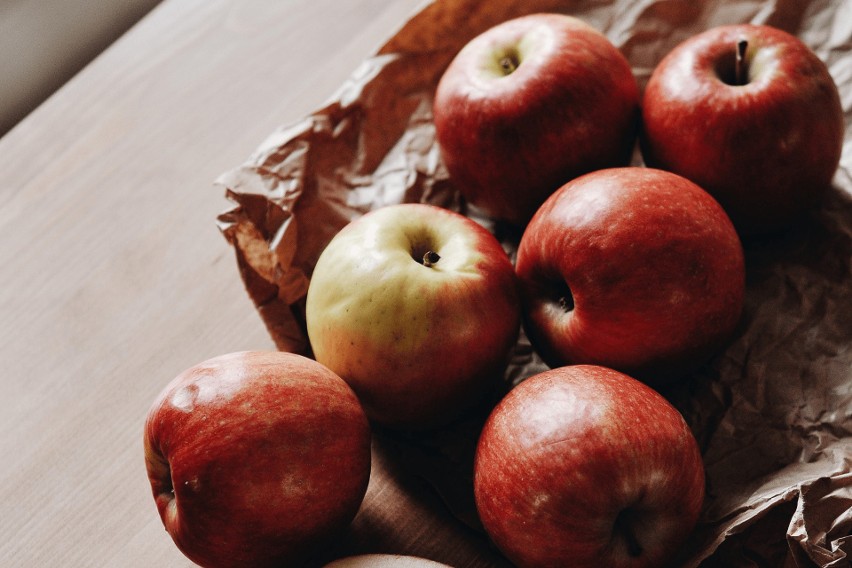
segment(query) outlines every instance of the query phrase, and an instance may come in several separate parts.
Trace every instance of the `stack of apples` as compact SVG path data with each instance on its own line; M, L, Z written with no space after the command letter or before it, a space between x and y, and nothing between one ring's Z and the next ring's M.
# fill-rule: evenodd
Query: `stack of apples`
M473 212L521 229L515 258L473 217L426 204L388 205L351 222L332 239L316 263L306 301L307 331L314 359L283 353L237 353L202 363L173 380L150 410L145 432L146 461L159 512L175 543L193 560L206 566L301 565L349 524L360 506L370 474L370 423L387 428L421 431L447 425L500 393L480 434L474 462L474 496L482 524L495 545L518 567L661 566L671 561L693 529L703 507L705 480L700 448L684 419L657 389L684 378L730 343L741 317L745 291L743 239L785 230L816 203L829 186L839 161L844 123L837 90L824 64L798 38L768 26L734 25L711 29L679 45L659 63L642 94L627 61L603 34L571 16L537 13L500 24L467 43L447 69L433 98L436 135L449 176ZM548 367L503 395L503 375L522 330ZM630 166L637 140L646 166Z

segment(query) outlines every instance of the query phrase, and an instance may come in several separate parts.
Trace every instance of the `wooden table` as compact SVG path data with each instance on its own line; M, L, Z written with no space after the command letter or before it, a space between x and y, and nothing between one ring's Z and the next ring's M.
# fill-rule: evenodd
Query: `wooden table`
M4 566L190 566L170 540L156 512L143 463L142 431L146 410L162 387L181 370L212 356L238 350L274 347L244 290L230 248L216 227L215 216L228 207L221 189L211 183L219 174L241 163L275 127L295 121L321 105L350 73L412 14L420 0L167 0L0 141L0 264L2 268L0 358L0 560ZM389 552L423 556L459 567L503 565L483 538L454 519L435 495L415 480L398 474L378 455L364 508L334 554Z

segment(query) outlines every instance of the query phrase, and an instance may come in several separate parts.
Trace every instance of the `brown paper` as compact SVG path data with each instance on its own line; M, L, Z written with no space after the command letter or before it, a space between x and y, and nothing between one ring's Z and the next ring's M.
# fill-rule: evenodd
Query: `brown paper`
M827 63L840 91L848 125L852 106L852 12L848 3L788 0L669 1L495 0L486 1L431 1L376 53L359 67L325 106L296 124L277 129L244 164L222 175L217 183L225 187L234 206L218 218L223 233L234 248L244 284L279 349L310 352L304 329L304 299L313 267L324 246L343 225L366 212L391 203L425 201L458 210L463 207L440 161L434 138L430 106L435 85L448 62L468 39L500 21L534 11L559 11L579 17L606 34L628 58L642 87L661 56L687 37L716 25L744 22L772 24L799 36ZM679 566L730 566L839 567L852 565L852 135L847 128L842 161L830 196L798 228L782 238L746 244L747 301L741 326L728 348L686 382L665 393L684 414L702 447L709 486L702 519L680 556ZM431 483L459 519L478 527L470 486L471 455L484 413L426 438L379 432L387 449L402 455L408 467ZM522 336L506 378L509 386L545 368ZM497 233L511 255L518 235ZM471 210L462 209L494 231L500 229Z

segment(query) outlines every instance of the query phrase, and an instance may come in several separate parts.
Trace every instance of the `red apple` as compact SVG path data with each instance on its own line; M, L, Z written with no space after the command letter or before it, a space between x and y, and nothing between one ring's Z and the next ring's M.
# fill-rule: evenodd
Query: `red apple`
M656 384L679 377L699 366L729 339L742 313L745 283L743 250L735 229L718 203L697 185L675 174L653 169L632 167L602 170L580 177L562 187L544 203L524 231L519 246L516 268L524 302L525 326L532 343L550 366L585 363L611 367Z
M597 366L574 366L549 370L525 380L500 402L486 422L476 450L474 481L476 503L483 525L496 545L520 568L600 568L660 568L675 554L696 523L704 499L704 469L697 443L680 413L653 389L617 371Z
M512 262L494 236L471 219L436 206L409 203L384 207L364 215L343 228L324 249L312 275L306 302L307 331L315 358L345 379L358 395L370 419L395 428L424 429L448 422L469 406L474 405L499 383L520 329L520 307Z
M545 198L569 179L596 169L628 164L634 148L638 116L639 89L626 58L600 32L578 19L560 14L535 14L504 22L476 37L461 50L443 74L435 94L433 113L440 153L452 180L465 198L490 216L520 225L525 224Z
M312 359L281 352L241 352L213 358L183 372L164 389L148 413L144 436L146 465L156 504L163 522L178 548L193 561L206 567L298 566L348 526L357 512L365 494L370 472L370 433L368 421L354 393L339 377Z
M844 117L836 85L823 62L799 38L769 26L744 24L713 28L680 44L661 61L650 78L644 95L642 148L646 163L686 176L712 194L722 204L743 236L771 232L786 228L809 210L829 187L840 160L844 129Z

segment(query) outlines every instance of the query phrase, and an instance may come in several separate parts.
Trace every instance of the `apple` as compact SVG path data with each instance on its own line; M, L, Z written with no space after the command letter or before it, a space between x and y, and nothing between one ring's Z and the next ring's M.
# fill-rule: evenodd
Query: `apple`
M187 369L166 386L148 412L144 433L145 460L153 495L163 524L179 549L195 563L208 567L300 565L346 528L357 513L366 491L371 464L369 423L354 393L343 380L314 360L290 353L253 351L222 355Z
M744 302L745 274L742 246L732 223L718 203L698 186L677 174L649 168L631 167L599 170L566 183L543 204L525 230L519 244L516 267L523 301L526 330L534 347L551 367L583 363L612 367L658 386L679 378L700 365L729 340L739 320Z
M315 359L342 377L356 392L371 420L382 425L400 429L423 430L448 423L464 409L475 405L499 384L520 330L520 304L511 260L495 237L476 222L455 212L427 204L407 203L383 207L363 215L337 233L320 255L311 278L306 301L307 332Z
M399 555L385 554L365 554L345 558L334 561L326 565L325 568L451 568L444 564L416 557Z
M581 365L552 369L533 376L518 385L494 408L481 434L475 454L474 487L476 505L484 527L496 546L519 568L605 567L657 568L665 565L695 526L703 504L705 479L702 458L695 439L680 413L652 388L622 373L604 367Z
M805 44L793 35L766 25L742 24L716 27L691 38L676 47L655 67L644 94L641 145L646 164L684 175L713 195L723 206L743 236L773 233L785 229L808 212L829 187L840 160L844 130L844 117L836 85L825 65Z
M625 57L605 36L583 21L563 14L540 13L509 20L482 33L465 45L446 69L437 86L433 106L437 142L450 178L465 199L488 215L516 225L524 225L547 196L570 179L593 170L629 164L635 144L639 109L639 88Z

